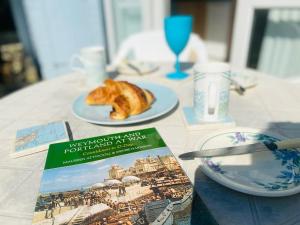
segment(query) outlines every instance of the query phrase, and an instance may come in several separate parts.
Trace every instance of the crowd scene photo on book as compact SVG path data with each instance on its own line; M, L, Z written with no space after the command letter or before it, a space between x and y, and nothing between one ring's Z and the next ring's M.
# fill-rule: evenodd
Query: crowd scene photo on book
M33 220L33 224L56 224L113 225L122 224L127 225L150 224L175 224L175 221L188 221L190 217L192 201L192 186L189 180L173 155L160 153L169 153L167 148L157 152L151 150L152 155L145 156L146 153L125 155L118 157L118 161L107 159L103 162L109 165L106 167L102 165L106 173L103 182L98 182L86 187L54 192L40 193L35 208ZM127 161L127 169L123 165ZM112 162L116 164L109 164ZM128 165L130 161L132 164Z

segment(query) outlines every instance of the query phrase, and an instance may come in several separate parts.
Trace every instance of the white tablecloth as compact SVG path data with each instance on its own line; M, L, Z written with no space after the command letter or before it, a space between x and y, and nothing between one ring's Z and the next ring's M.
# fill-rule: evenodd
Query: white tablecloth
M84 76L77 74L70 74L48 81L44 81L14 93L0 100L0 181L0 224L16 224L20 225L31 224L32 215L39 188L39 184L46 156L46 152L15 159L10 158L9 153L14 146L13 141L17 129L59 120L64 120L69 122L75 140L77 139L149 127L156 127L163 138L176 156L186 151L192 150L197 140L207 134L215 130L209 129L198 131L189 131L185 126L181 112L182 106L192 105L192 95L193 91L191 78L183 81L171 81L164 78L163 74L172 68L164 67L155 74L138 77L131 77L121 76L117 79L140 79L163 84L171 88L177 93L180 100L180 105L172 114L146 123L123 127L114 127L93 125L80 120L73 116L71 110L72 102L81 92L85 91L84 84ZM300 215L298 211L300 204L300 195L283 198L267 198L255 197L230 190L214 182L203 175L199 169L197 161L180 161L191 180L195 181L196 189L216 220L221 224L300 224ZM258 87L247 90L244 96L240 96L235 92L231 92L230 113L235 120L237 125L268 130L290 137L300 137L300 85L295 85L251 71L247 72L258 76Z

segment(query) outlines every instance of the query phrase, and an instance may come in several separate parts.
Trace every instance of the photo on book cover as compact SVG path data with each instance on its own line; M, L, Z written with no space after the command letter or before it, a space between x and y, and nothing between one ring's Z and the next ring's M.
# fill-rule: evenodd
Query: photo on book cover
M33 218L33 224L37 225L52 224L82 224L86 225L141 224L190 224L193 196L193 188L190 181L169 149L165 146L156 148L144 150L128 154L124 154L95 161L68 166L45 169L42 178L39 192Z

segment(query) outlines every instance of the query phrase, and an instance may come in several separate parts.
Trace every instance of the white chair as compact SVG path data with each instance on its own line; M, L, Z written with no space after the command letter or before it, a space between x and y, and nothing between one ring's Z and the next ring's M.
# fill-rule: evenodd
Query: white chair
M139 33L132 35L122 43L116 56L112 63L113 66L117 66L121 61L125 59L130 60L136 60L146 62L175 62L175 54L170 50L166 41L165 36L163 31L159 30L160 31L150 31ZM180 60L186 62L196 62L203 63L207 61L207 54L205 46L203 42L199 36L193 33L192 33L190 37L189 41L186 47L180 55Z

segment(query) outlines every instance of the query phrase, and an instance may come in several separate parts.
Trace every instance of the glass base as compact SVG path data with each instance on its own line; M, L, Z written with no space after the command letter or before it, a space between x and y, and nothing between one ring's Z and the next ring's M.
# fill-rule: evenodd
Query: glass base
M179 80L187 78L189 75L187 73L181 72L173 72L166 75L166 77L170 79Z

